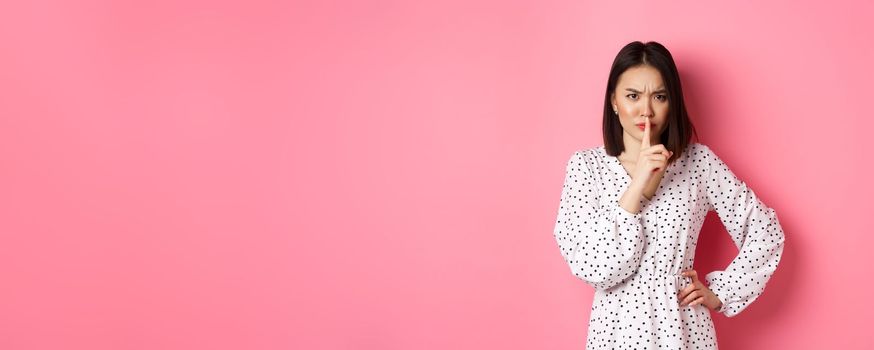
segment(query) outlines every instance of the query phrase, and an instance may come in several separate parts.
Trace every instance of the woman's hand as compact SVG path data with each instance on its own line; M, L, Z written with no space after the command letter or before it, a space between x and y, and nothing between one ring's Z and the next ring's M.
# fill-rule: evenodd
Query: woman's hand
M648 184L653 177L661 177L656 173L665 171L668 159L674 154L667 150L663 144L650 145L651 124L648 117L645 121L645 127L642 139L637 163L635 167L636 174L635 179L639 179L643 184Z
M691 277L692 279L692 283L678 293L678 298L680 301L680 306L701 304L714 311L718 310L722 305L722 301L706 286L698 279L697 272L693 270L682 271L682 276Z

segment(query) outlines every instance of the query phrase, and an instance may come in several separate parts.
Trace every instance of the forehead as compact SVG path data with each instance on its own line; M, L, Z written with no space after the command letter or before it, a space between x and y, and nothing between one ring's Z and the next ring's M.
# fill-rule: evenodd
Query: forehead
M655 89L663 86L663 80L659 71L653 67L648 65L644 65L642 66L632 67L623 72L619 77L617 84L617 86L630 87L634 87L642 89L647 88Z

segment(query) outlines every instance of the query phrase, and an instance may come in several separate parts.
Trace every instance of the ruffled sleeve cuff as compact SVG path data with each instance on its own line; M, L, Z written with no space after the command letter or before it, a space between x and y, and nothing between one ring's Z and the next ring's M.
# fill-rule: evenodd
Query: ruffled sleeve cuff
M627 210L623 207L617 203L618 204L615 204L617 208L616 209L617 213L621 219L625 219L630 220L634 222L640 222L642 218L642 214L640 210L638 213L632 213Z
M641 222L643 215L642 213L643 209L650 201L643 196L639 200L639 209L637 214L630 212L620 205L618 199L614 204L616 208L618 215L622 218L633 220L636 222Z

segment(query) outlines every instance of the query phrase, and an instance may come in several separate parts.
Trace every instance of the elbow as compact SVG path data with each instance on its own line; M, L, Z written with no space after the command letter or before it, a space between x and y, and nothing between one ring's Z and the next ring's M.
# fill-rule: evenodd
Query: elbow
M588 285L592 287L597 290L606 291L614 287L619 284L619 280L609 279L601 279L585 277L586 276L577 275L577 277L583 281Z
M633 275L636 270L627 265L617 266L577 266L571 265L571 271L575 276L597 290L605 291L615 287Z
M773 233L771 237L775 245L781 248L784 244L785 240L785 235L782 224L781 224L777 214L774 209L770 209L770 220L769 225Z
M595 289L601 291L608 291L618 285L620 281L615 281L610 280L606 281L596 282L591 282L587 281L587 284L591 286Z
M608 290L622 283L636 273L640 265L642 257L642 250L640 246L636 246L634 249L626 250L624 254L610 254L590 256L588 259L573 259L569 260L569 264L571 271L575 276L596 289L601 290Z

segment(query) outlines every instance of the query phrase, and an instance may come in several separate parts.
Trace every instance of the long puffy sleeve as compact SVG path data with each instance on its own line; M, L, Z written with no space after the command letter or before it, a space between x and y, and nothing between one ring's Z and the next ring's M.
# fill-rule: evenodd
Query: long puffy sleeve
M709 272L705 277L711 289L724 304L718 311L729 317L733 317L742 311L762 293L767 282L775 271L780 260L784 245L784 234L775 211L764 204L748 186L734 174L726 165L709 147L702 145L704 156L709 164L708 174L706 178L706 195L710 210L715 210L739 252L725 270Z
M636 273L640 264L645 242L642 224L642 213L632 214L620 206L616 200L602 207L599 203L600 190L597 185L597 180L585 159L585 150L575 152L567 162L565 176L554 234L561 253L573 274L595 288L605 290L614 286Z

